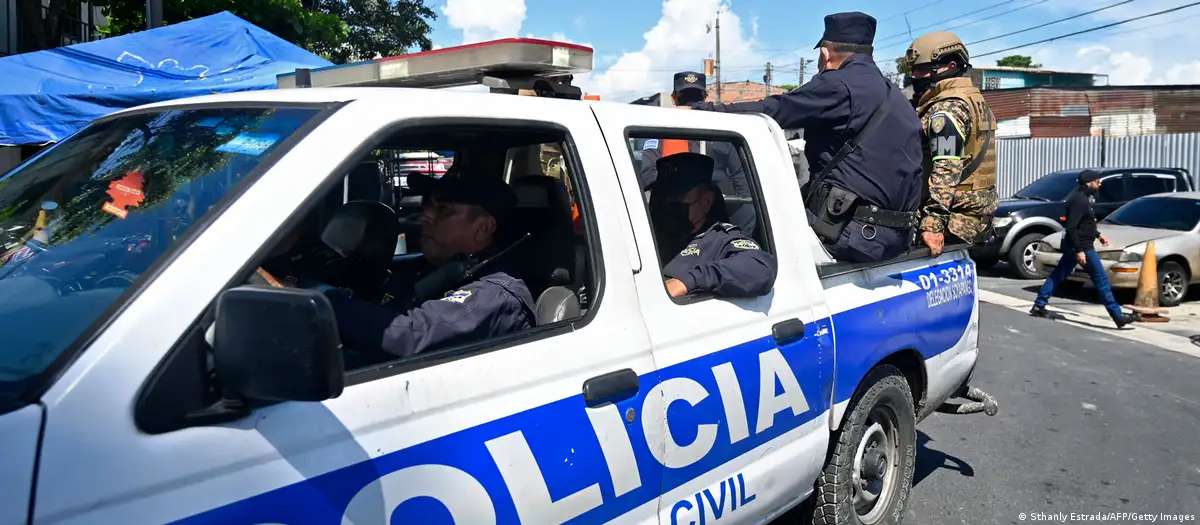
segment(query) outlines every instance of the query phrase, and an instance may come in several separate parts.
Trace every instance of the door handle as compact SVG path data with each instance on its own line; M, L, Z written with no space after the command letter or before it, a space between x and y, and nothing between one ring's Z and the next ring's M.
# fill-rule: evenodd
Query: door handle
M590 407L610 402L614 403L636 395L640 387L639 377L631 368L611 372L588 379L583 384L583 392L585 403Z
M773 325L772 329L772 333L776 346L783 346L800 340L804 338L806 334L806 324L798 319L789 319Z

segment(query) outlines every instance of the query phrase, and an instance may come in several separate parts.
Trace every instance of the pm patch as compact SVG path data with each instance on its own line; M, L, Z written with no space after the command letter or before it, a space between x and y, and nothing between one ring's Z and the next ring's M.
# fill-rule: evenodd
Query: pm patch
M659 139L649 139L644 142L642 150L653 150L658 148L659 144Z
M744 250L759 250L760 248L758 244L755 241L747 239L736 239L730 242L733 247Z
M441 300L451 302L462 304L472 295L472 292L468 290L456 290L451 292L447 292Z
M930 120L930 132L929 141L930 155L934 160L945 159L961 159L964 155L965 137L961 135L958 125L951 116L944 113L939 113L932 116Z

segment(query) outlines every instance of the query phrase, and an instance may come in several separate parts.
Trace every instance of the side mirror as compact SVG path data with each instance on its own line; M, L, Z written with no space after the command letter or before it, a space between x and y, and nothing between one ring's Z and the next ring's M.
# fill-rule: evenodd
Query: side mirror
M325 296L316 291L290 288L268 288L247 286L228 290L219 297L217 303L213 351L214 369L226 396L257 401L302 401L315 402L338 397L344 388L344 366L342 349L332 306Z

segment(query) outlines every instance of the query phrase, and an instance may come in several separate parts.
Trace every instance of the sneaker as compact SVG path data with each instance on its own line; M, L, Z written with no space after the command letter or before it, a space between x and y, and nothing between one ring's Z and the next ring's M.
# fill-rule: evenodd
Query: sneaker
M1030 311L1030 315L1038 317L1044 318L1048 316L1048 312L1044 306L1040 306L1034 305Z
M1135 313L1123 314L1120 318L1114 319L1114 321L1118 329L1122 328L1127 325L1140 320L1141 318L1141 313L1133 312Z

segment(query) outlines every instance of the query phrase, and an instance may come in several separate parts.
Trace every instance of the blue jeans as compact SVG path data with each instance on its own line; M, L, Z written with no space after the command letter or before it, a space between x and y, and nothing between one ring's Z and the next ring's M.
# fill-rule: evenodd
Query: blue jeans
M1114 298L1110 284L1098 254L1094 249L1088 249L1084 251L1086 259L1085 268L1104 302L1109 315L1115 320L1120 318L1125 314ZM1062 257L1055 268L1043 284L1034 303L1037 307L1045 307L1054 291L1064 280L1074 272L1077 263L1076 252L1073 248L1064 245Z

